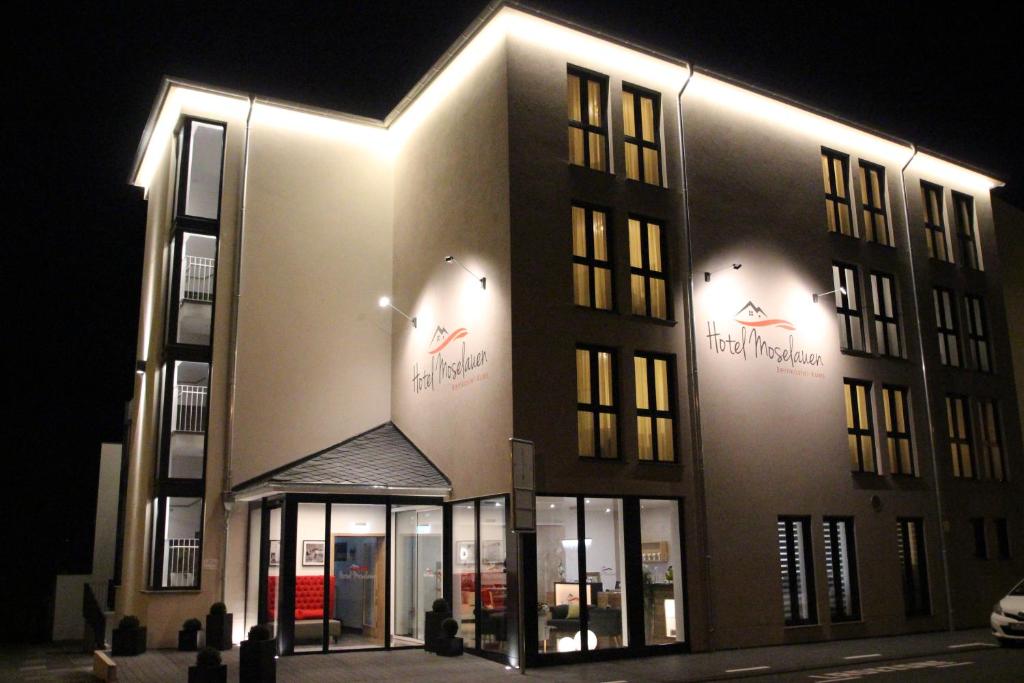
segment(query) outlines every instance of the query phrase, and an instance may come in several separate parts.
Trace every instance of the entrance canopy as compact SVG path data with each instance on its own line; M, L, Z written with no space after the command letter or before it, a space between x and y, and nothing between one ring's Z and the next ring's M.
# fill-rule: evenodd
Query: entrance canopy
M443 496L450 493L451 485L449 480L392 422L380 426L234 487L233 491L237 500L251 500L279 493L298 493L398 495L420 495Z

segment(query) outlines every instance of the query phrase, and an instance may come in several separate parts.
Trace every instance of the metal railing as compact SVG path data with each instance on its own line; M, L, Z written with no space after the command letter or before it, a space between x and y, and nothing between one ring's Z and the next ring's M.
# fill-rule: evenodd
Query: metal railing
M175 386L176 392L176 402L175 431L182 432L205 433L207 424L207 409L208 387L200 385L180 384Z
M164 556L166 580L165 585L169 587L191 587L196 585L198 574L199 550L199 539L183 538L185 539L166 539Z
M216 264L216 258L190 256L185 255L183 259L182 272L182 302L189 302L212 303L214 294L213 288Z

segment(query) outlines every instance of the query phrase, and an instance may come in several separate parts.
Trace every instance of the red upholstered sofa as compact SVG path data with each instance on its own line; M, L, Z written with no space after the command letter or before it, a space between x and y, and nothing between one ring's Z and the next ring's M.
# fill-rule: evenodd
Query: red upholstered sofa
M301 575L295 577L295 640L320 640L322 636L323 602L323 587L324 583L322 575ZM334 576L329 576L329 586L328 614L329 624L329 634L336 643L341 634L341 620L334 618L336 589ZM267 602L270 618L276 621L277 595L278 576L268 576Z
M483 609L496 610L501 610L505 608L506 586L506 575L502 572L482 572L481 577L481 605ZM472 605L474 601L475 573L466 573L461 575L460 584L462 603L468 605Z

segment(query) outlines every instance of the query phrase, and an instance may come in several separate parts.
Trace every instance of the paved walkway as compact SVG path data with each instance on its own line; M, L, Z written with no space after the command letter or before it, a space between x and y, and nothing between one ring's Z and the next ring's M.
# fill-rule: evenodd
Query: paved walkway
M355 652L287 657L278 661L278 680L282 683L315 683L333 681L414 681L418 683L473 683L491 681L515 683L525 678L539 681L638 682L675 682L720 680L803 671L849 665L943 655L994 648L994 641L986 628L966 631L933 633L891 637L653 657L530 669L524 677L496 663L474 656L446 659L415 650L385 652ZM0 681L59 681L63 683L84 683L91 680L91 655L76 652L70 645L52 645L17 648L9 647L0 650ZM154 649L143 656L117 658L120 680L125 683L185 683L188 666L194 663L195 654ZM223 653L230 681L238 681L238 647ZM1018 652L1024 663L1024 649Z

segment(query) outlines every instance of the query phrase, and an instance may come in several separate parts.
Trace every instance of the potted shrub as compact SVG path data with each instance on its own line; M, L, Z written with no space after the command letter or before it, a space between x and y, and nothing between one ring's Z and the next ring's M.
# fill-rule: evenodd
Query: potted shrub
M190 618L184 622L178 636L178 651L194 651L198 650L198 634L201 629L201 622L195 618Z
M442 623L443 637L438 640L436 653L439 655L448 657L459 656L463 654L463 639L456 636L459 626L458 622L454 618L448 617Z
M273 683L276 679L276 641L272 639L270 629L263 625L255 625L249 631L247 640L243 640L240 646L240 659L239 664L240 680L246 683Z
M232 649L233 614L227 612L224 602L217 602L211 605L210 611L206 618L206 645L221 651Z
M132 656L144 653L146 650L147 632L146 628L141 626L138 617L131 615L126 615L120 621L118 626L112 631L112 656Z
M221 662L220 652L210 647L205 647L197 653L196 664L188 668L188 683L227 683L227 666Z
M433 602L432 611L425 613L424 644L424 649L429 652L437 652L438 643L443 636L442 623L452 615L447 603L444 599L438 599Z

